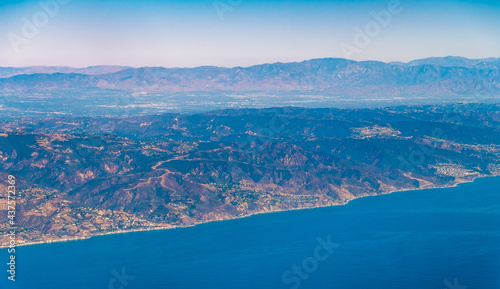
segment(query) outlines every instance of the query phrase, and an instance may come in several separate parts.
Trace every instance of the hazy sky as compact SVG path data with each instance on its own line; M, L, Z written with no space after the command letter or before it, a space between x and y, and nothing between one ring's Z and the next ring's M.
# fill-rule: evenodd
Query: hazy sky
M390 0L378 1L347 1L197 0L151 0L112 0L108 1L86 0L0 0L0 66L61 65L80 67L103 64L110 65L186 67L206 65L229 66L246 66L261 63L299 61L313 58L338 57L360 60L404 61L433 56L463 56L471 58L500 57L500 1L403 1ZM69 3L54 5L55 1Z

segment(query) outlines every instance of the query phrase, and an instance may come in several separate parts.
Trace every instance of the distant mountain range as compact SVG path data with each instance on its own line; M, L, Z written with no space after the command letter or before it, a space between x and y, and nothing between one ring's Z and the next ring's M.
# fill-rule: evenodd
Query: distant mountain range
M84 68L78 68L63 66L31 66L27 67L21 67L17 68L13 67L0 67L0 78L6 78L18 75L46 74L60 73L67 74L72 73L90 75L98 75L117 72L122 70L132 68L125 66L92 66Z
M469 59L461 57L454 57L450 56L448 57L435 57L418 60L410 61L407 65L413 66L424 65L434 65L446 67L464 67L468 68L489 69L500 69L500 58L473 59Z
M311 91L342 95L434 95L445 96L477 94L495 96L500 92L500 58L493 58L472 60L460 57L445 57L416 60L408 63L386 63L374 61L355 62L351 60L326 58L293 63L277 63L243 67L226 68L209 66L193 68L176 68L148 67L136 68L117 66L98 66L85 68L53 67L0 68L0 92L9 93L16 92L97 89L110 89L128 92L142 92L157 93L217 91Z

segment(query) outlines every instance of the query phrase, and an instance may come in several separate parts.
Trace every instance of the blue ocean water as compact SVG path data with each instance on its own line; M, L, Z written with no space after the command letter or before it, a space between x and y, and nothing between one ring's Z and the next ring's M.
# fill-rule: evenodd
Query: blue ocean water
M0 288L49 289L97 288L138 289L170 288L174 289L305 288L322 288L351 289L356 288L411 289L466 289L500 289L500 178L485 178L453 188L402 192L355 200L344 206L259 215L237 220L209 223L190 228L123 234L97 237L88 240L30 246L18 248L18 270L16 283L7 281L7 250L0 250L0 259L4 268L0 282Z

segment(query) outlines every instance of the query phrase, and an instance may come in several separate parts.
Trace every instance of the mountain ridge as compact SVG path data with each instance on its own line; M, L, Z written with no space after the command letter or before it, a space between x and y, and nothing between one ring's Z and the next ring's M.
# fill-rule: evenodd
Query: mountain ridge
M191 114L168 114L127 117L96 117L21 119L0 122L0 176L15 175L20 196L16 215L19 224L18 241L37 242L82 238L114 232L168 227L188 226L209 221L237 218L257 213L343 204L355 198L401 190L448 186L480 177L500 174L500 105L469 104L448 106L398 107L383 109L311 109L287 107L282 108L223 110ZM0 215L0 232L7 230L7 213ZM5 196L0 195L0 211L7 210ZM0 238L0 246L8 242L7 238Z
M158 66L140 66L136 67L124 65L94 65L83 67L60 65L62 66L42 65L16 66L6 66L4 67L0 66L0 69L24 70L37 69L50 69L56 71L63 72L63 70L78 70L85 71L83 70L98 68L121 69L154 68L154 67L172 69L188 69L208 67L229 68L246 68L255 66L279 64L294 63L300 63L317 60L345 60L351 62L360 62L358 63L370 62L386 64L413 65L420 63L431 64L446 63L442 66L457 66L451 64L452 61L461 61L469 63L474 63L485 62L490 63L500 61L500 57L476 58L468 58L460 56L447 56L445 57L429 57L412 60L407 62L397 61L392 61L386 62L378 60L362 60L358 61L345 58L333 57L312 58L307 60L284 62L280 61L256 64L244 66L239 65L235 66L230 66L204 65L189 67L182 67L178 66L174 67Z
M405 64L398 64L373 61L356 61L339 58L329 58L313 59L300 62L263 64L246 67L236 67L230 68L211 66L188 68L143 67L138 68L122 67L87 68L80 70L91 74L78 73L78 71L29 74L21 74L9 77L0 78L0 92L18 92L34 90L45 91L72 89L112 89L130 92L140 91L149 92L256 91L335 91L347 94L371 94L376 91L381 94L416 94L432 92L437 95L445 95L485 93L496 95L500 92L500 60L494 58L473 60L454 57L450 58L434 58L418 60ZM449 66L453 64L466 64L468 65Z
M89 75L95 75L104 74L112 72L117 72L124 69L131 68L127 66L109 65L98 65L96 66L91 66L82 68L78 68L67 66L37 66L15 67L0 67L0 78L7 78L19 75L48 74L61 73L77 73Z

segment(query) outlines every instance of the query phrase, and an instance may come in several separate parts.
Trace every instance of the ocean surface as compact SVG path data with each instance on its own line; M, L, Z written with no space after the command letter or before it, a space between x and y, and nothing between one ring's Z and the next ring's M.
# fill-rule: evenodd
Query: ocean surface
M500 289L500 178L485 178L453 188L400 192L387 195L357 199L343 206L258 215L242 219L210 223L190 228L122 234L97 237L87 240L19 247L17 257L18 265L17 282L6 281L8 256L6 250L0 250L0 260L3 267L0 288L51 289L100 288L137 289L170 288L174 289L307 288L366 289L370 288L393 289Z

